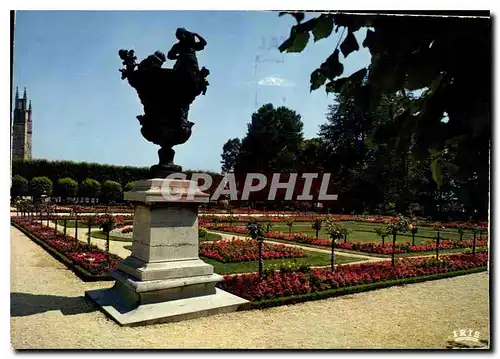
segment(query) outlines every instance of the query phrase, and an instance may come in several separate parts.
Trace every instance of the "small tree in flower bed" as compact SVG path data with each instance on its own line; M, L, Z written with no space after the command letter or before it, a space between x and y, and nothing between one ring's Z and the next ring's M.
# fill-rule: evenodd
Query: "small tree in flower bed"
M411 231L412 235L412 244L414 247L415 243L415 235L416 235L418 231L418 227L416 223L412 223L410 224L409 225L409 230Z
M392 248L392 254L391 263L394 267L395 263L396 238L398 233L403 233L407 231L409 227L408 220L400 214L396 219L390 222L387 226L387 232L391 233L393 237Z
M74 218L75 226L75 240L78 240L78 223L79 219L78 214L82 212L84 208L81 206L73 206L71 210L71 214Z
M288 228L288 233L290 236L294 222L294 220L292 219L287 219L285 223Z
M439 260L422 258L403 259L398 261L398 266L393 266L386 261L346 265L339 266L335 272L322 268L316 268L309 271L285 271L281 272L275 271L269 271L262 279L256 274L226 275L223 282L216 284L219 288L251 301L258 301L322 291L339 288L349 287L392 280L430 275L441 273L445 273L486 266L488 259L487 251L475 256L463 254L444 256Z
M437 233L436 238L436 260L440 259L439 258L440 237L440 231L446 228L439 222L436 222L434 225L434 229L435 229Z
M331 270L334 271L334 253L335 241L341 238L345 233L345 227L336 222L330 217L328 217L326 221L326 232L329 236L331 241Z
M322 226L322 219L320 218L316 218L314 222L312 224L312 229L315 230L316 240L318 239L320 230L321 230Z
M252 221L247 224L247 228L248 232L252 239L253 239L257 241L258 251L258 259L259 273L259 277L262 277L263 265L263 241L264 235L262 225L258 222L256 221Z
M105 220L101 222L100 227L105 235L106 235L106 252L108 252L108 254L110 249L109 246L109 236L110 232L114 227L116 223L114 216L108 214L104 216Z
M387 227L379 227L377 228L376 228L375 232L377 236L381 237L382 241L382 245L386 244L385 243L385 237L390 234L387 231Z
M90 215L92 216L88 216L85 221L87 223L88 229L87 237L89 246L91 243L91 227L97 225L98 221L98 216L96 215Z
M273 225L272 221L267 221L265 224L266 231L266 235L268 234L273 226Z

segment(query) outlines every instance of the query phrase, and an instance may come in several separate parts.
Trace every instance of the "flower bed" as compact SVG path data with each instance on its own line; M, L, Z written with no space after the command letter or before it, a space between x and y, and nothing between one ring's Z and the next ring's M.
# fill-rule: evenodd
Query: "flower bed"
M59 233L56 234L53 229L41 226L40 223L35 222L22 218L16 217L11 220L20 227L68 259L73 264L81 267L91 275L96 276L106 276L112 269L116 268L117 262L120 258L113 254L107 253L94 245L90 245L77 241L72 237L67 235L65 239L63 234Z
M392 254L392 243L382 244L380 243L350 242L338 242L334 244L336 248L358 251L377 254ZM331 246L331 240L324 238L317 238L301 233L295 233L289 234L282 232L268 232L265 238L276 239L294 242L328 247ZM395 253L407 253L432 251L436 249L436 243L433 241L429 243L414 245L408 242L403 244L397 242L395 248ZM230 226L219 224L214 224L208 223L203 225L206 229L230 232L244 235L248 235L248 231L246 227L238 226ZM440 240L439 249L445 250L446 249L467 248L472 247L473 243L472 239L461 241ZM488 245L488 238L484 237L480 240L476 238L476 247L484 247Z
M229 263L249 261L253 261L258 260L258 248L257 241L249 239L250 240L231 239L233 240L220 240L212 242L208 242L200 243L200 247L199 254L205 257L215 259L224 263ZM282 245L272 245L264 243L262 247L262 258L266 260L273 259L278 259L302 257L307 256L303 251L293 247Z
M224 290L251 301L260 301L319 292L335 289L351 287L394 280L456 272L476 268L481 268L487 266L488 252L481 252L474 256L463 254L441 256L439 260L424 258L399 259L394 267L389 261L355 264L338 266L334 273L325 268L312 269L307 271L273 271L266 274L262 281L257 274L228 275L217 286Z

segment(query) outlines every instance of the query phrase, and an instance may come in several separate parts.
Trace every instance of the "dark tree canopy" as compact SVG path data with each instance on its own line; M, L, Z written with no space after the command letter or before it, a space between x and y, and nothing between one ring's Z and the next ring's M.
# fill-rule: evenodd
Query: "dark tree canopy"
M78 182L68 177L66 177L58 180L56 189L57 189L56 195L66 198L76 196L78 189Z
M11 195L12 199L16 199L18 197L27 195L29 187L29 184L28 180L23 177L19 175L15 175L12 179L11 190Z
M241 142L240 150L235 163L235 172L256 171L294 171L297 160L297 155L303 140L303 124L300 116L294 111L285 107L280 107L274 108L272 104L266 104L260 108L257 112L252 115L251 123L248 124L248 130L246 135Z
M389 16L338 14L322 14L305 21L304 14L294 13L297 23L291 30L290 36L280 47L280 51L301 52L307 45L312 33L315 42L339 32L342 36L338 47L316 70L311 69L311 91L323 86L327 92L346 95L353 98L360 113L364 113L378 106L384 94L401 94L398 104L398 111L392 114L391 120L374 128L373 141L379 143L393 142L398 155L411 151L412 156L422 160L428 159L434 180L441 188L446 170L453 166L454 175L466 182L476 180L488 182L488 168L489 144L491 137L491 24L490 18L473 18L410 16ZM343 77L344 67L340 58L341 53L345 59L353 52L359 50L361 46L369 49L372 63L348 76ZM366 38L360 45L353 34L361 28L367 28ZM407 98L407 92L423 88L423 94L413 102Z
M221 163L222 167L221 168L223 172L230 172L234 171L234 167L238 156L240 152L241 142L239 138L234 138L228 140L223 146L221 157L222 157Z

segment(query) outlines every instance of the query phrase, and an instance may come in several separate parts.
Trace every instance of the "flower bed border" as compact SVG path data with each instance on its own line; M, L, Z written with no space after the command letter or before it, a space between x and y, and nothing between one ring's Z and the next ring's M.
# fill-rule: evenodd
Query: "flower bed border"
M262 300L253 302L250 302L250 309L260 309L300 303L310 301L319 300L351 294L359 293L373 290L422 282L448 278L487 271L488 270L487 266L483 266L450 272L434 274L416 277L403 278L367 284L359 284L361 285L329 289L324 291L301 294Z
M111 276L107 275L98 275L92 274L82 267L74 262L63 254L52 247L39 238L33 233L15 222L11 222L12 226L19 230L34 242L47 251L52 257L60 262L65 265L68 269L72 271L83 281L87 282L108 281L112 281L114 280Z

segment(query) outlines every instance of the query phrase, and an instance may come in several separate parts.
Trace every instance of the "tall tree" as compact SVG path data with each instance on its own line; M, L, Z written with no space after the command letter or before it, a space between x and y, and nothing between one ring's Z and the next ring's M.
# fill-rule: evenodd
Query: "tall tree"
M255 171L293 171L295 168L300 147L303 140L303 124L301 120L301 116L294 111L285 107L274 108L272 104L266 104L260 108L257 112L252 115L252 119L248 126L247 134L241 143L241 148L234 167L236 172Z
M241 142L239 138L234 138L228 140L223 146L221 157L222 157L221 163L222 167L222 171L226 173L234 171L234 167L238 156L240 152Z

